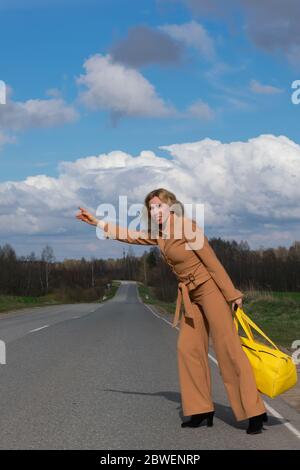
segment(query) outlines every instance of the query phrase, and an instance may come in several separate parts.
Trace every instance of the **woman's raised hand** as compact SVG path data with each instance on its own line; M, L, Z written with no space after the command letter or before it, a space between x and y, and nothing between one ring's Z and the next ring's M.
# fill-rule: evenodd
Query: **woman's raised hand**
M86 210L84 208L80 207L79 208L80 210L81 211L76 214L76 218L85 222L92 225L97 225L99 221L99 220Z

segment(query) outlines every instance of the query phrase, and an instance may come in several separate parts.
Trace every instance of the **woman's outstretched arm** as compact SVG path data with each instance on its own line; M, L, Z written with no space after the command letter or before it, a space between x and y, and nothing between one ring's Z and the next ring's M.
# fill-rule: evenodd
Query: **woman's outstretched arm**
M105 233L105 237L108 238L114 239L128 243L134 244L151 245L158 245L157 239L149 237L147 233L143 231L138 231L130 230L117 224L110 222L105 222L103 227L101 227Z
M158 243L156 238L150 238L147 232L130 230L126 228L112 222L107 222L98 219L86 210L80 207L79 206L80 212L76 216L79 220L83 220L85 222L98 227L102 229L106 238L114 239L120 241L133 244L152 245L157 245Z

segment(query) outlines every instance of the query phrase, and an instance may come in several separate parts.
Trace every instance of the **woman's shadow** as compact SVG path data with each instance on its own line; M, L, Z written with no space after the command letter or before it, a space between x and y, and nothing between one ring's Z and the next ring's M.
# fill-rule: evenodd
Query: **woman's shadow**
M172 391L143 392L125 390L109 389L107 388L102 390L113 392L127 394L138 395L142 395L156 397L162 397L174 403L178 404L178 411L180 418L184 421L189 419L185 416L184 416L181 404L181 397L180 393ZM248 426L248 419L240 421L237 421L230 406L222 404L214 401L215 413L215 418L222 420L225 423L237 429L244 429L247 424ZM269 414L268 415L268 421L264 425L270 426L283 424L281 423L290 421L286 419L283 421Z

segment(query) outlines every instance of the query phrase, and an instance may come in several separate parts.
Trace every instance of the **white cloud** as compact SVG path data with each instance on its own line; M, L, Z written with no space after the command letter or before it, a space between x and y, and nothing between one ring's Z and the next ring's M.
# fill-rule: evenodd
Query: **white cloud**
M159 4L165 4L180 3L187 6L190 10L193 16L197 18L209 17L215 20L221 19L226 21L230 28L234 31L241 25L243 30L256 46L266 51L274 54L280 52L284 54L288 60L290 64L299 69L300 47L300 35L299 24L300 4L299 0L289 0L285 1L279 0L185 0L157 0Z
M68 123L72 123L79 118L79 114L73 106L67 104L62 98L59 90L54 88L47 90L47 94L53 97L49 99L30 99L24 102L12 100L13 88L8 84L6 84L6 103L0 106L0 151L3 146L8 143L15 143L17 139L17 135L12 135L11 132L18 132L34 128L53 127Z
M189 22L181 24L168 24L160 26L159 25L159 29L170 35L174 39L181 41L187 46L196 48L201 54L201 55L210 60L215 59L215 51L213 39L210 36L204 27L199 23L193 20Z
M300 222L300 209L297 201L300 196L300 188L297 183L300 179L300 146L285 136L261 135L260 137L249 139L247 143L238 141L226 144L210 139L188 144L178 144L161 147L170 151L174 157L200 180L201 184L195 185L195 191L212 206L212 210L207 213L208 223L215 224L219 221L227 225L238 217L242 223L247 221L247 217L258 217L263 219L282 222L289 221Z
M253 79L250 83L250 88L254 93L265 94L276 94L281 93L284 91L283 90L277 87L270 85L264 85L262 84L258 81Z
M210 120L214 118L215 114L215 113L211 107L201 99L199 99L196 101L187 108L186 116L188 117L192 117L197 118L201 120Z
M30 99L24 102L14 102L9 99L6 104L0 107L0 128L18 131L33 128L58 126L65 123L69 123L78 119L78 113L73 107L66 104L62 98L54 98L45 100L41 99Z
M79 100L89 108L94 110L101 109L108 110L115 116L150 116L161 117L172 116L176 111L171 105L167 105L162 98L159 97L153 85L137 70L116 62L112 58L110 54L104 56L100 54L95 54L89 58L84 62L85 74L79 76L76 80L78 84L86 87L87 89L79 94Z
M46 236L58 241L60 236L85 240L87 232L85 224L80 225L75 215L80 204L94 212L99 204L104 202L113 203L118 211L118 195L128 195L128 203L142 203L147 192L155 188L164 187L174 192L183 203L197 202L204 203L205 230L209 230L210 234L231 238L247 240L255 247L263 240L268 241L268 246L284 243L288 244L299 238L300 218L300 146L285 136L263 135L244 142L240 141L225 143L207 138L200 141L161 146L160 149L168 151L171 158L163 158L150 151L143 151L136 157L121 151L81 158L73 162L60 162L58 178L41 175L29 177L23 181L11 181L0 183L0 236L21 240L27 236Z

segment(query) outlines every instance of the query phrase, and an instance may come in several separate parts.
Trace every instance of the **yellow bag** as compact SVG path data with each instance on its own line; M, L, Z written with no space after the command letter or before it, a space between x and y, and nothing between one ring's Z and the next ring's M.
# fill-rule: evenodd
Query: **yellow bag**
M234 321L238 332L238 321L248 337L240 336L242 346L250 362L254 372L257 388L261 392L269 397L273 398L293 387L297 382L297 370L292 358L288 355L280 350L267 336L245 313L242 309L238 307L235 312ZM274 349L254 339L250 325L275 347Z

